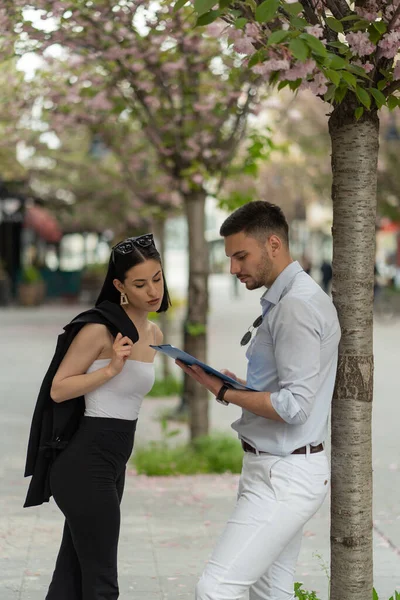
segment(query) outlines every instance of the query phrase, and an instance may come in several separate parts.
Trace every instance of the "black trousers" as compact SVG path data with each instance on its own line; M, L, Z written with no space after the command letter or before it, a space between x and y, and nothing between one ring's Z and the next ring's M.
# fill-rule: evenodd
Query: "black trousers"
M126 464L132 451L137 420L131 421L107 418L84 417L77 432L67 447L56 459L52 467L50 477L51 490L55 500L65 517L63 537L54 572L46 600L115 600L119 597L117 566L117 553L120 525L120 507L124 486Z

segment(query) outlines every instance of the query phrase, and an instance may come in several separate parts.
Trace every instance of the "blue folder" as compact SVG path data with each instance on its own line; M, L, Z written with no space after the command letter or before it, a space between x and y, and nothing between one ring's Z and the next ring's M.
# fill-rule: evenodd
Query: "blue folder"
M149 345L154 349L165 354L173 359L177 359L188 365L198 365L208 373L217 377L225 382L230 387L241 390L245 390L255 391L252 388L245 386L232 378L222 373L203 363L189 354L169 344L165 344L161 345Z

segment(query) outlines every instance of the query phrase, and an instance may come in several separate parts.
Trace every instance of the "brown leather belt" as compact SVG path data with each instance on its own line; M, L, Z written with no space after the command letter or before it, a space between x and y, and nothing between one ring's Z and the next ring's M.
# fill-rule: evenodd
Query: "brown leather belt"
M257 455L257 450L252 446L245 441L241 440L242 447L244 451L253 453ZM310 452L311 454L323 451L325 446L321 443L316 446L310 446ZM304 446L294 450L291 454L306 454L307 450L306 446ZM268 452L258 451L258 454L269 454Z

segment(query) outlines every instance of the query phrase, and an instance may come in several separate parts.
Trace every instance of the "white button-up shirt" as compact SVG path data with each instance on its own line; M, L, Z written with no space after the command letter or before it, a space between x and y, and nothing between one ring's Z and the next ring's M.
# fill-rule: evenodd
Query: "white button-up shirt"
M275 410L285 422L280 422L262 417L243 409L242 417L231 425L238 432L238 436L260 451L278 455L286 455L307 444L316 445L326 440L329 414L336 376L340 328L336 310L331 300L314 280L304 272L298 262L293 262L284 270L261 298L263 321L254 337L246 354L248 360L247 385L255 390L271 392L271 402Z

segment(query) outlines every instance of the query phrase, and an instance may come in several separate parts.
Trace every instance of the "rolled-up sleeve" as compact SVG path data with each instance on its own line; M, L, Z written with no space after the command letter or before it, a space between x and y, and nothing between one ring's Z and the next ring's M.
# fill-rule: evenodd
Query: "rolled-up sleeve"
M277 304L269 323L273 344L279 382L279 391L271 393L271 402L274 409L286 423L296 425L305 423L309 417L319 385L320 359L320 351L322 331L320 316L317 311L302 299L294 297L287 297Z

